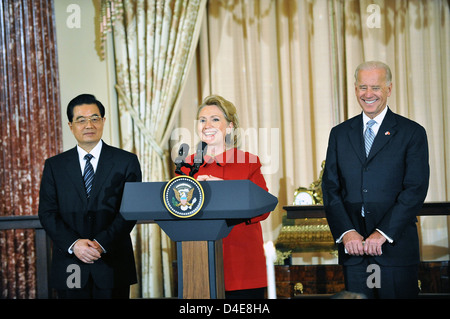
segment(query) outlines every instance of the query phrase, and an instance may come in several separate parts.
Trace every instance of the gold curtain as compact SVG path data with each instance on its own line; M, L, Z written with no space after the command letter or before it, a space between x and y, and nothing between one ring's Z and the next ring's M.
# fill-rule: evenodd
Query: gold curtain
M122 148L136 153L139 157L143 173L143 181L166 181L170 178L169 165L169 154L167 143L180 107L179 100L195 50L206 0L107 1L102 2L103 14L106 20L110 19L112 24L119 112L119 122ZM156 224L137 225L133 232L135 254L138 266L139 286L132 289L132 297L172 297L172 262L174 251L170 240ZM104 33L109 29L105 26Z
M276 240L281 224L282 206L292 204L294 191L298 186L307 186L318 178L326 152L330 129L335 125L361 112L354 93L354 70L363 60L381 60L390 65L393 73L393 94L387 102L393 111L417 121L426 128L429 140L431 176L427 201L450 201L450 152L447 139L450 134L449 91L450 77L450 35L449 2L445 0L265 0L248 1L242 0L208 0L207 19L201 31L196 74L189 75L196 81L200 99L211 93L220 94L234 102L238 109L242 127L248 131L248 141L243 147L262 157L263 170L270 192L278 196L279 206L263 224L264 240ZM422 217L420 223L422 260L449 259L448 217ZM191 102L180 116L179 126L190 129L193 136L192 123L197 105ZM191 92L186 92L188 102L195 99Z
M0 216L37 215L40 180L45 159L62 151L62 142L59 86L53 1L25 1L3 0L0 6L0 152ZM0 299L9 298L19 299L36 298L36 265L34 231L29 229L0 230Z

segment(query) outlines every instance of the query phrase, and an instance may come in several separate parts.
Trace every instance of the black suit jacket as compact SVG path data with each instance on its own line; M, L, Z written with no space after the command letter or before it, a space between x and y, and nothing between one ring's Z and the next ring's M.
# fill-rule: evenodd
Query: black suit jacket
M68 272L67 267L71 264L78 264L81 269L81 286L85 285L90 273L97 286L104 289L129 285L137 282L135 264L130 233L136 222L124 221L119 212L123 190L125 182L141 182L141 170L137 155L103 144L91 192L91 198L87 200L76 147L46 160L43 173L40 190L39 217L42 224L53 243L53 249L50 279L51 286L57 289L67 289L67 278L72 272ZM68 252L69 247L78 239L86 239L97 240L106 251L100 259L91 264L86 264L80 261L75 255Z
M379 129L368 157L365 156L362 114L348 120L335 127L331 130L322 182L323 196L327 219L334 238L339 238L346 230L355 229L365 238L378 228L393 240L392 245L387 242L382 246L382 255L375 258L380 265L401 266L412 265L419 262L419 244L416 223L416 216L420 210L427 193L429 178L428 149L426 133L423 127L412 121L394 113L389 109ZM345 254L343 245L339 245L339 259L341 264L348 265L360 263L363 257ZM360 216L363 204L365 209L365 217Z

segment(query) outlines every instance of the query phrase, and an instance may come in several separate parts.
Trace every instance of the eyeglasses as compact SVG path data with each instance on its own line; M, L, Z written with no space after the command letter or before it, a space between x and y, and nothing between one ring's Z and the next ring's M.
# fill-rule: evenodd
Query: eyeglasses
M85 118L83 117L78 119L72 122L74 123L81 126L87 125L89 121L93 124L99 124L103 118L99 116L96 115L89 118Z

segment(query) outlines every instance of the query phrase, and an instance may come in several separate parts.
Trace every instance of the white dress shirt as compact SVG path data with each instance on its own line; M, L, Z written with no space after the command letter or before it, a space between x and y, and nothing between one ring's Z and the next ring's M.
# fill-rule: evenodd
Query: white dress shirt
M94 148L89 152L92 156L93 156L90 161L93 167L94 171L94 173L96 172L102 147L103 143L101 139ZM77 144L77 149L79 157L79 161L81 169L81 173L83 176L84 172L84 170L86 163L86 159L85 161L84 156L89 153L88 152L87 152L78 145ZM73 253L73 249L72 249L75 244L79 239L78 239L69 247L68 251L71 255ZM102 246L98 241L94 239L100 246L102 248L103 252L106 252L104 248Z
M100 155L103 143L101 139L94 148L89 152L93 157L90 161L93 167L95 173L97 168ZM84 170L86 163L86 159L85 161L84 156L89 153L88 152L87 152L78 145L77 144L77 148L81 170L81 174L83 175L84 174Z

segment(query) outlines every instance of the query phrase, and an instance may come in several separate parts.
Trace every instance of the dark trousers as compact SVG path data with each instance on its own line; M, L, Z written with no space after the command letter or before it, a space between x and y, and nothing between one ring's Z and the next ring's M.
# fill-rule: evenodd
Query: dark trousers
M265 293L266 287L261 288L249 289L239 290L229 291L225 291L225 299L264 299L265 297Z
M344 272L345 286L347 291L363 294L368 298L385 299L412 299L417 298L419 290L418 285L418 265L397 267L385 266L377 265L372 257L366 256L360 264L348 266L344 266Z
M131 286L127 286L109 289L102 289L96 286L93 279L90 275L87 284L83 287L78 289L74 288L75 289L57 290L59 300L60 299L129 299L130 287Z

